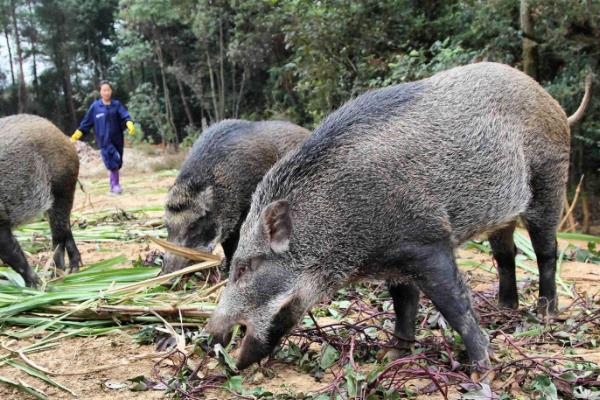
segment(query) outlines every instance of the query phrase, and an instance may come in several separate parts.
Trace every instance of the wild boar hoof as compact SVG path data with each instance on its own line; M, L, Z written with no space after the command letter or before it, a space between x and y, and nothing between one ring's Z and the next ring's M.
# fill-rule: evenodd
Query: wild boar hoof
M495 376L495 373L491 366L490 360L488 358L475 362L471 369L472 371L470 377L473 382L478 383L491 384Z
M25 279L26 286L30 288L37 289L41 283L40 279L36 276L38 275L34 275Z
M514 299L502 299L501 297L498 301L500 307L508 309L517 310L519 305L518 300Z
M415 342L394 338L385 345L377 352L376 357L378 361L385 361L390 362L399 359L408 355L412 354L413 350L413 343Z
M538 301L537 310L539 315L543 317L549 317L558 315L558 310L556 300L550 302L546 297L541 297Z

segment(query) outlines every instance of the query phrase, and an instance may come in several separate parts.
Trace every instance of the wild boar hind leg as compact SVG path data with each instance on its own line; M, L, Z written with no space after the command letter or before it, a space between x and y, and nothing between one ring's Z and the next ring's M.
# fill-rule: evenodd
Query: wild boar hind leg
M419 289L414 283L410 282L402 283L393 283L388 286L393 302L396 320L395 321L394 338L383 348L377 354L377 359L384 359L393 360L399 358L410 351L415 340L416 322L416 318L419 300Z
M54 257L54 261L56 266L64 270L66 269L64 261L64 252L67 251L69 258L69 267L67 272L72 273L77 272L81 263L81 257L73 237L71 229L70 218L71 209L73 201L72 195L60 196L55 196L54 204L48 212L48 216L52 234L52 242L55 250Z
M514 242L513 235L516 225L516 221L503 228L496 231L489 235L489 241L492 248L494 258L496 261L499 277L499 288L498 301L501 306L511 309L518 309L518 295L516 281L516 266L515 262L516 248Z
M533 177L531 183L533 198L523 216L536 256L539 272L539 288L538 313L545 315L554 315L558 313L558 302L556 288L557 243L556 236L563 204L563 196L566 189L565 185L567 164L556 162L557 167L562 165L563 169L540 169Z

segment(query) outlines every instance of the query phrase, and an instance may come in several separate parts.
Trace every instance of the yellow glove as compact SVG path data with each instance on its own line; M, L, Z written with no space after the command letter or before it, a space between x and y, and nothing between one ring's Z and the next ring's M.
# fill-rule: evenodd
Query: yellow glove
M76 142L78 140L83 136L83 132L81 130L77 129L71 137L71 141L74 142Z
M135 130L134 123L130 120L126 122L126 126L130 135L133 136L135 135Z

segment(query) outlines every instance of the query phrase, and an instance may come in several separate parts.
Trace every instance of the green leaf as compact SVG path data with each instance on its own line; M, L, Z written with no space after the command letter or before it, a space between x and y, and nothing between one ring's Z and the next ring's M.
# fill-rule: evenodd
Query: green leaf
M573 371L567 371L560 375L561 378L564 379L569 382L573 383L577 381L578 377Z
M334 365L339 358L339 352L335 348L328 344L325 344L322 349L321 352L319 363L320 368L324 370L329 368Z
M216 354L216 356L218 360L232 371L236 372L237 370L235 359L227 353L227 352L220 344L216 344L215 346L214 344L214 350Z
M237 375L235 375L228 379L223 385L224 387L229 389L237 393L241 394L243 390L243 380L241 376Z
M362 390L362 387L366 378L364 374L362 374L357 371L349 363L344 367L345 373L345 378L347 386L347 392L349 397L353 398L358 396Z
M554 384L550 378L546 375L539 375L534 378L532 385L533 389L541 394L541 398L544 400L558 400L558 395L557 390Z

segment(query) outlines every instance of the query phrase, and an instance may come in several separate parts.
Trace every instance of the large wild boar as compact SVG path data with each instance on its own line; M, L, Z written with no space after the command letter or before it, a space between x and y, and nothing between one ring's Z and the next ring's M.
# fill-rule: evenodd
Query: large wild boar
M471 304L470 294L457 268L453 249L477 233L488 232L499 268L501 305L517 308L513 235L516 219L522 216L531 236L540 269L539 311L556 313L555 265L556 261L556 233L567 176L570 143L568 119L558 103L531 78L509 66L486 62L448 70L423 80L367 92L327 116L303 145L291 152L265 175L252 197L251 208L241 229L239 245L232 261L229 282L207 327L217 343L227 342L233 325L239 323L247 327L237 364L242 369L265 357L311 306L344 285L363 279L387 281L396 311L395 347L407 349L415 337L415 320L420 290L429 297L452 327L461 335L472 365L489 366L488 341L479 326Z
M52 244L55 249L54 261L57 266L64 269L64 252L67 251L69 258L69 271L74 272L79 269L80 255L73 238L70 223L70 217L79 169L79 160L74 146L56 126L46 119L33 115L21 114L0 119L0 258L23 277L28 286L35 286L38 277L29 265L21 248L12 233L12 228L27 222L46 211L52 233Z
M290 150L296 147L307 138L310 132L301 127L286 121L266 121L254 122L242 120L226 120L213 125L197 140L183 165L174 185L169 192L165 208L165 222L168 229L168 241L182 246L210 251L218 244L222 244L226 259L226 269L236 249L239 237L239 229L248 211L252 194L258 183L274 163ZM167 253L161 270L162 274L180 270L190 263L182 257Z

